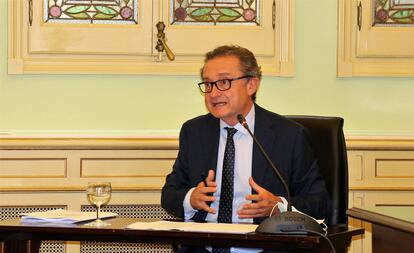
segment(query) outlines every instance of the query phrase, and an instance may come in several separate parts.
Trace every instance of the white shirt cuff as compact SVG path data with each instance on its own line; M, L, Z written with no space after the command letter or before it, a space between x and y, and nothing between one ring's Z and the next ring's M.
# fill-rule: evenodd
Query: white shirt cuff
M277 206L279 210L280 213L286 212L287 211L287 207L288 203L286 199L284 197L280 197L280 198L282 201L282 203L278 202Z
M189 220L194 216L197 211L197 210L192 207L190 202L190 198L192 193L195 189L195 187L193 187L187 192L183 202L184 214L184 216L185 220Z
M283 204L287 206L288 205L288 201L283 197L280 197L283 203Z

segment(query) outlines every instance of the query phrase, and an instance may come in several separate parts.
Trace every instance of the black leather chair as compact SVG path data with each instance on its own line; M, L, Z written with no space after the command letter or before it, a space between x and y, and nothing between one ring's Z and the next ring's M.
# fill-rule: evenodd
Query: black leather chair
M328 192L330 193L332 201L332 212L326 221L327 224L347 224L347 218L346 211L348 207L348 172L346 146L343 131L343 119L339 117L305 116L295 115L288 115L286 117L300 124L306 128L310 136L314 152L318 160L322 175L324 178L327 185ZM178 245L173 245L174 253L179 249Z
M314 152L318 160L322 176L324 177L328 191L331 196L333 208L331 213L327 220L327 224L347 224L347 218L346 211L348 207L348 171L346 145L343 130L343 119L339 117L305 116L290 115L286 117L304 126L309 131Z

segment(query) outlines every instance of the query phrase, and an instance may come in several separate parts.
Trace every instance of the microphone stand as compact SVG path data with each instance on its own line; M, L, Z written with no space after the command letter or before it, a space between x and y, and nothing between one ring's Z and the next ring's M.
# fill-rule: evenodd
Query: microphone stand
M274 171L277 176L282 183L285 189L286 193L286 198L288 202L287 211L267 218L260 223L255 232L275 234L286 233L298 234L319 233L323 234L324 232L321 226L311 217L305 214L297 212L293 212L292 210L290 192L286 182L281 175L279 171L269 157L267 153L262 146L255 136L251 131L243 115L239 114L238 113L237 118L240 124L246 129L261 152Z

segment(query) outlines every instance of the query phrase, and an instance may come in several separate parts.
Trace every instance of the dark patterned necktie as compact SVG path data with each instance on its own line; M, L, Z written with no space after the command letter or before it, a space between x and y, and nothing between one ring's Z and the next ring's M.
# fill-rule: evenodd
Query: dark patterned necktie
M234 134L238 131L234 128L226 128L227 132L227 138L223 162L222 174L221 191L219 204L218 217L217 221L220 223L232 223L232 207L234 186L234 172L235 152L235 148L233 138ZM213 248L213 253L226 253L230 252L230 248Z

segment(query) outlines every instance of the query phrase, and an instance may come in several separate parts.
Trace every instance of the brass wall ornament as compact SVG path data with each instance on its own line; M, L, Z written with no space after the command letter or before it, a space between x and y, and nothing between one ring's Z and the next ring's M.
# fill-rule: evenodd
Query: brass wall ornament
M164 34L165 26L164 22L161 21L156 24L157 31L157 37L158 39L157 44L155 47L155 49L159 52L158 55L158 61L162 61L162 52L165 51L167 57L170 61L174 61L175 57L174 53L171 50L166 43L165 32Z

